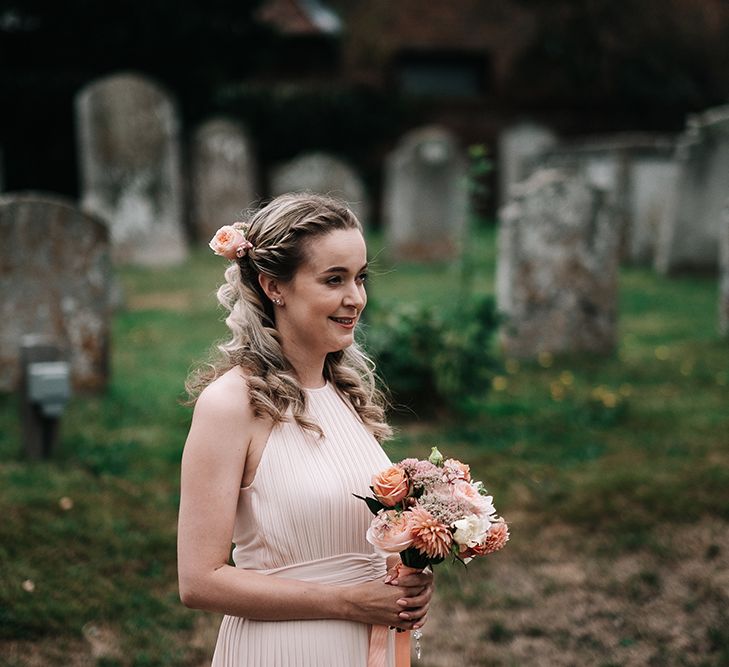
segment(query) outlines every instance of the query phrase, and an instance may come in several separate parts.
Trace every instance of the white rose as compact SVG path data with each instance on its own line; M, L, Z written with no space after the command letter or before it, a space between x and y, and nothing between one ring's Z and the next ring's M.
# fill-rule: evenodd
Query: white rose
M453 523L453 527L456 529L454 533L454 541L460 545L470 547L480 544L485 537L490 528L491 523L487 518L483 518L472 514Z

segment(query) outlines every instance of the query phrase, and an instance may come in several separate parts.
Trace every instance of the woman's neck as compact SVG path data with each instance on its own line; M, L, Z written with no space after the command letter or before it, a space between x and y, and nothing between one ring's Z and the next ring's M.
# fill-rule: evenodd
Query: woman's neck
M283 354L292 366L297 376L302 387L309 388L316 388L321 387L324 383L324 377L323 373L325 357L314 357L310 351L301 349L294 345L284 345L282 347Z

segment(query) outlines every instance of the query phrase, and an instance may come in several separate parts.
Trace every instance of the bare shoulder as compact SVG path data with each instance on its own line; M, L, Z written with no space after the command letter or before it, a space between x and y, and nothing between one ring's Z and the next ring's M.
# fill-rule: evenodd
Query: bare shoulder
M241 419L253 419L253 413L250 406L248 385L243 371L238 367L234 367L217 378L203 390L196 401L194 413L196 417L210 417L214 419L228 418Z
M192 450L206 456L228 456L239 457L245 453L259 426L251 408L246 378L241 369L236 367L228 371L209 384L201 393L196 402L190 429L185 447L185 451Z

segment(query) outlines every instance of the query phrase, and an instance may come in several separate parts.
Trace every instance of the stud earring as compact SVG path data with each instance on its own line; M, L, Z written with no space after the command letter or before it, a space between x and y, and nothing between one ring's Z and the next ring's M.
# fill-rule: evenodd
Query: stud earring
M279 298L275 298L274 300L273 298L273 303L278 306L279 306L283 305L283 301Z

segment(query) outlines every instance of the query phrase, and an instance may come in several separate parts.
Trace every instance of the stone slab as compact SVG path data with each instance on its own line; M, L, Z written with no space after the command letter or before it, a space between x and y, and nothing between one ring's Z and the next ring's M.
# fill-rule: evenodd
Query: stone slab
M559 137L550 129L540 124L532 122L521 122L503 130L498 137L498 147L497 162L499 189L499 199L500 205L506 203L510 196L510 190L513 185L524 180L539 166L542 155L548 150L557 145Z
M655 261L655 268L663 274L673 274L687 271L716 273L718 266L719 230L722 210L729 192L729 105L710 109L700 114L689 116L685 132L679 138L676 149L677 174L660 228Z
M366 188L363 181L353 167L337 157L321 152L303 154L274 168L270 176L271 195L276 196L289 192L309 192L331 196L346 202L365 229L369 224L370 204Z
M254 207L259 196L257 169L251 142L246 131L242 125L230 119L220 117L207 120L195 131L191 148L191 176L193 223L197 240L207 243L221 226L229 224L244 217L245 211Z
M497 306L505 319L500 333L505 354L521 358L536 358L540 353L561 354L585 353L610 354L615 349L617 332L617 286L619 238L606 193L583 179L558 170L540 169L527 180L512 189L512 199L500 212L496 285Z
M388 252L396 259L429 260L445 260L456 257L460 252L465 230L468 200L467 181L467 160L456 139L448 130L435 126L415 129L403 137L396 148L387 158L383 204L383 219Z
M91 83L78 93L76 100L77 138L79 156L82 206L85 210L106 220L110 228L114 262L122 264L134 264L150 266L177 264L187 257L187 243L183 220L183 198L178 114L174 100L161 86L143 76L133 73L117 73Z
M21 339L26 334L45 335L58 342L70 363L72 384L76 391L97 391L105 386L109 373L110 299L112 275L108 229L102 221L83 212L71 201L54 195L28 192L7 194L0 197L0 288L0 390L12 391L17 388L20 374L19 359Z
M584 137L559 144L545 151L540 159L541 166L568 170L609 193L615 216L615 224L621 227L621 257L630 264L653 265L659 229L674 187L677 167L674 157L675 137L642 133L617 133L613 135L597 137Z

